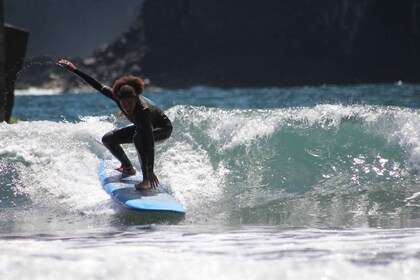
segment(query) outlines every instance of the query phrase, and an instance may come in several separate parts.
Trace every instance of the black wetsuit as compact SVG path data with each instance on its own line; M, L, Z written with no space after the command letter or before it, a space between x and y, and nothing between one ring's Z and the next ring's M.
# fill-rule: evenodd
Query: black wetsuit
M171 122L165 114L153 102L142 96L139 96L139 100L132 115L129 115L124 112L119 101L114 99L111 88L103 85L87 74L77 69L73 72L76 74L86 81L86 82L105 96L113 100L124 114L128 120L135 124L109 132L102 137L102 142L109 150L121 163L124 169L128 169L132 168L132 164L121 147L120 144L134 143L141 163L143 178L147 180L147 172L153 171L154 161L154 147L155 141L162 141L168 139L172 131L172 126Z

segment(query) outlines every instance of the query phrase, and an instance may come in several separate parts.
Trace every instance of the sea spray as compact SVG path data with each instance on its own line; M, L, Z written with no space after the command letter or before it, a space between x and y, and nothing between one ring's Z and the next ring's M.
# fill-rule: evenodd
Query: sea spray
M23 90L25 93L38 94L42 94L42 91L38 90L41 88L44 88L43 94L52 94L62 91L65 86L62 82L60 78L63 73L56 64L59 58L52 55L40 55L33 57L26 59L22 68L19 72L17 76L17 83L16 92L20 94Z

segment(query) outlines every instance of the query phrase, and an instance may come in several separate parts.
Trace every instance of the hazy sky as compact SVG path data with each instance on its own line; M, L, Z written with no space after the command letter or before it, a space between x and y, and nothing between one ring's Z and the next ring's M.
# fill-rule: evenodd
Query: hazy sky
M134 18L140 14L141 0L74 0L70 1L66 0L4 0L5 22L14 25L24 28L30 31L27 53L26 57L29 58L40 55L69 56L86 56L91 54L92 50L105 43L109 43L123 32L127 30Z

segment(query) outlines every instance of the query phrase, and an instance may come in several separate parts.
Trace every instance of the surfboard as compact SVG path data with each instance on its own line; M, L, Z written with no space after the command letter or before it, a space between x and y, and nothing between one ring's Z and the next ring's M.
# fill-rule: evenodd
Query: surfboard
M125 207L132 210L148 212L169 212L183 214L187 213L182 205L170 194L166 188L160 186L155 189L147 190L136 190L134 185L142 181L142 176L137 173L137 175L123 178L121 172L114 169L119 166L118 162L110 160L105 160L100 163L98 173L100 181L103 187L113 200Z

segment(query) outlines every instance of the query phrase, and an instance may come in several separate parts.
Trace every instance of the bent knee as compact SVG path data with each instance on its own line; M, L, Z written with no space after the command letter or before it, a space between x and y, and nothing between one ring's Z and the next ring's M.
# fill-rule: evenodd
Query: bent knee
M102 140L102 143L106 146L112 145L114 141L113 140L113 133L111 132L109 132L107 133L103 136L101 140Z
M166 140L171 136L173 128L171 127L173 126L169 126L165 127L161 132L161 135L158 136L158 141L162 142Z

